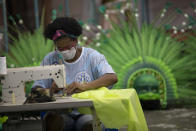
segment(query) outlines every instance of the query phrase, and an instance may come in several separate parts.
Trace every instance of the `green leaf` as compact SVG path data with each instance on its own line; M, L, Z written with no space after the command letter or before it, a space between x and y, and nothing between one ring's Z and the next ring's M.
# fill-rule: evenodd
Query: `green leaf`
M177 8L176 9L177 13L182 14L183 13L181 9Z
M190 4L190 6L194 9L195 9L195 5L192 1Z
M171 2L167 2L165 6L165 9L168 9L171 5L172 7L172 3Z
M63 5L61 3L58 8L60 13L61 12L63 11Z
M99 11L104 14L106 11L106 7L103 5L99 7Z

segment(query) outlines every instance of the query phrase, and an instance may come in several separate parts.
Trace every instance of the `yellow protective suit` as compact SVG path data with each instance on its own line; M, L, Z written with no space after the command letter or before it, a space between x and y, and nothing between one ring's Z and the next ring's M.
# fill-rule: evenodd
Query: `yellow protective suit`
M108 128L114 128L118 129L124 126L128 126L128 131L148 131L148 129L144 115L140 103L139 99L135 90L136 89L114 89L110 90L104 87L103 87L96 90L91 90L80 93L79 93L72 95L72 97L82 99L91 99L93 102L96 112L97 116L107 129Z

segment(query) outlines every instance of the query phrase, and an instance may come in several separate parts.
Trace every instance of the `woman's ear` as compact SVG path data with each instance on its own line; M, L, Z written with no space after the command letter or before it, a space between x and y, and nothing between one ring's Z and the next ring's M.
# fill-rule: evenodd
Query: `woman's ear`
M74 39L74 44L77 45L78 45L78 39Z

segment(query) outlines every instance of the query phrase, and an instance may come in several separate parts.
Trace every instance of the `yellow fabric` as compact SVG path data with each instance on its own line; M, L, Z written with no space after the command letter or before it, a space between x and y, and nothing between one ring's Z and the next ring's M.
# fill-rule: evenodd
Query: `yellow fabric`
M114 128L118 129L124 126L128 126L128 131L148 131L148 129L144 115L136 92L134 89L116 89L110 90L104 87L103 87L96 90L91 90L80 93L79 93L72 95L72 97L82 99L92 99L96 112L97 115L100 120L105 126L107 128Z
M7 116L2 116L4 117L0 117L0 124L2 124L6 122L8 118Z

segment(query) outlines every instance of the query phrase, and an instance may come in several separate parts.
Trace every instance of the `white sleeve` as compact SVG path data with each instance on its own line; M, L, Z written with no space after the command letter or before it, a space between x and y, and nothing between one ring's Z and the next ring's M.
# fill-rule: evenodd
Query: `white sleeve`
M112 68L111 66L107 61L104 55L100 54L100 53L96 51L92 53L91 61L93 68L92 66L93 70L93 73L96 78L98 78L107 73L115 73Z

